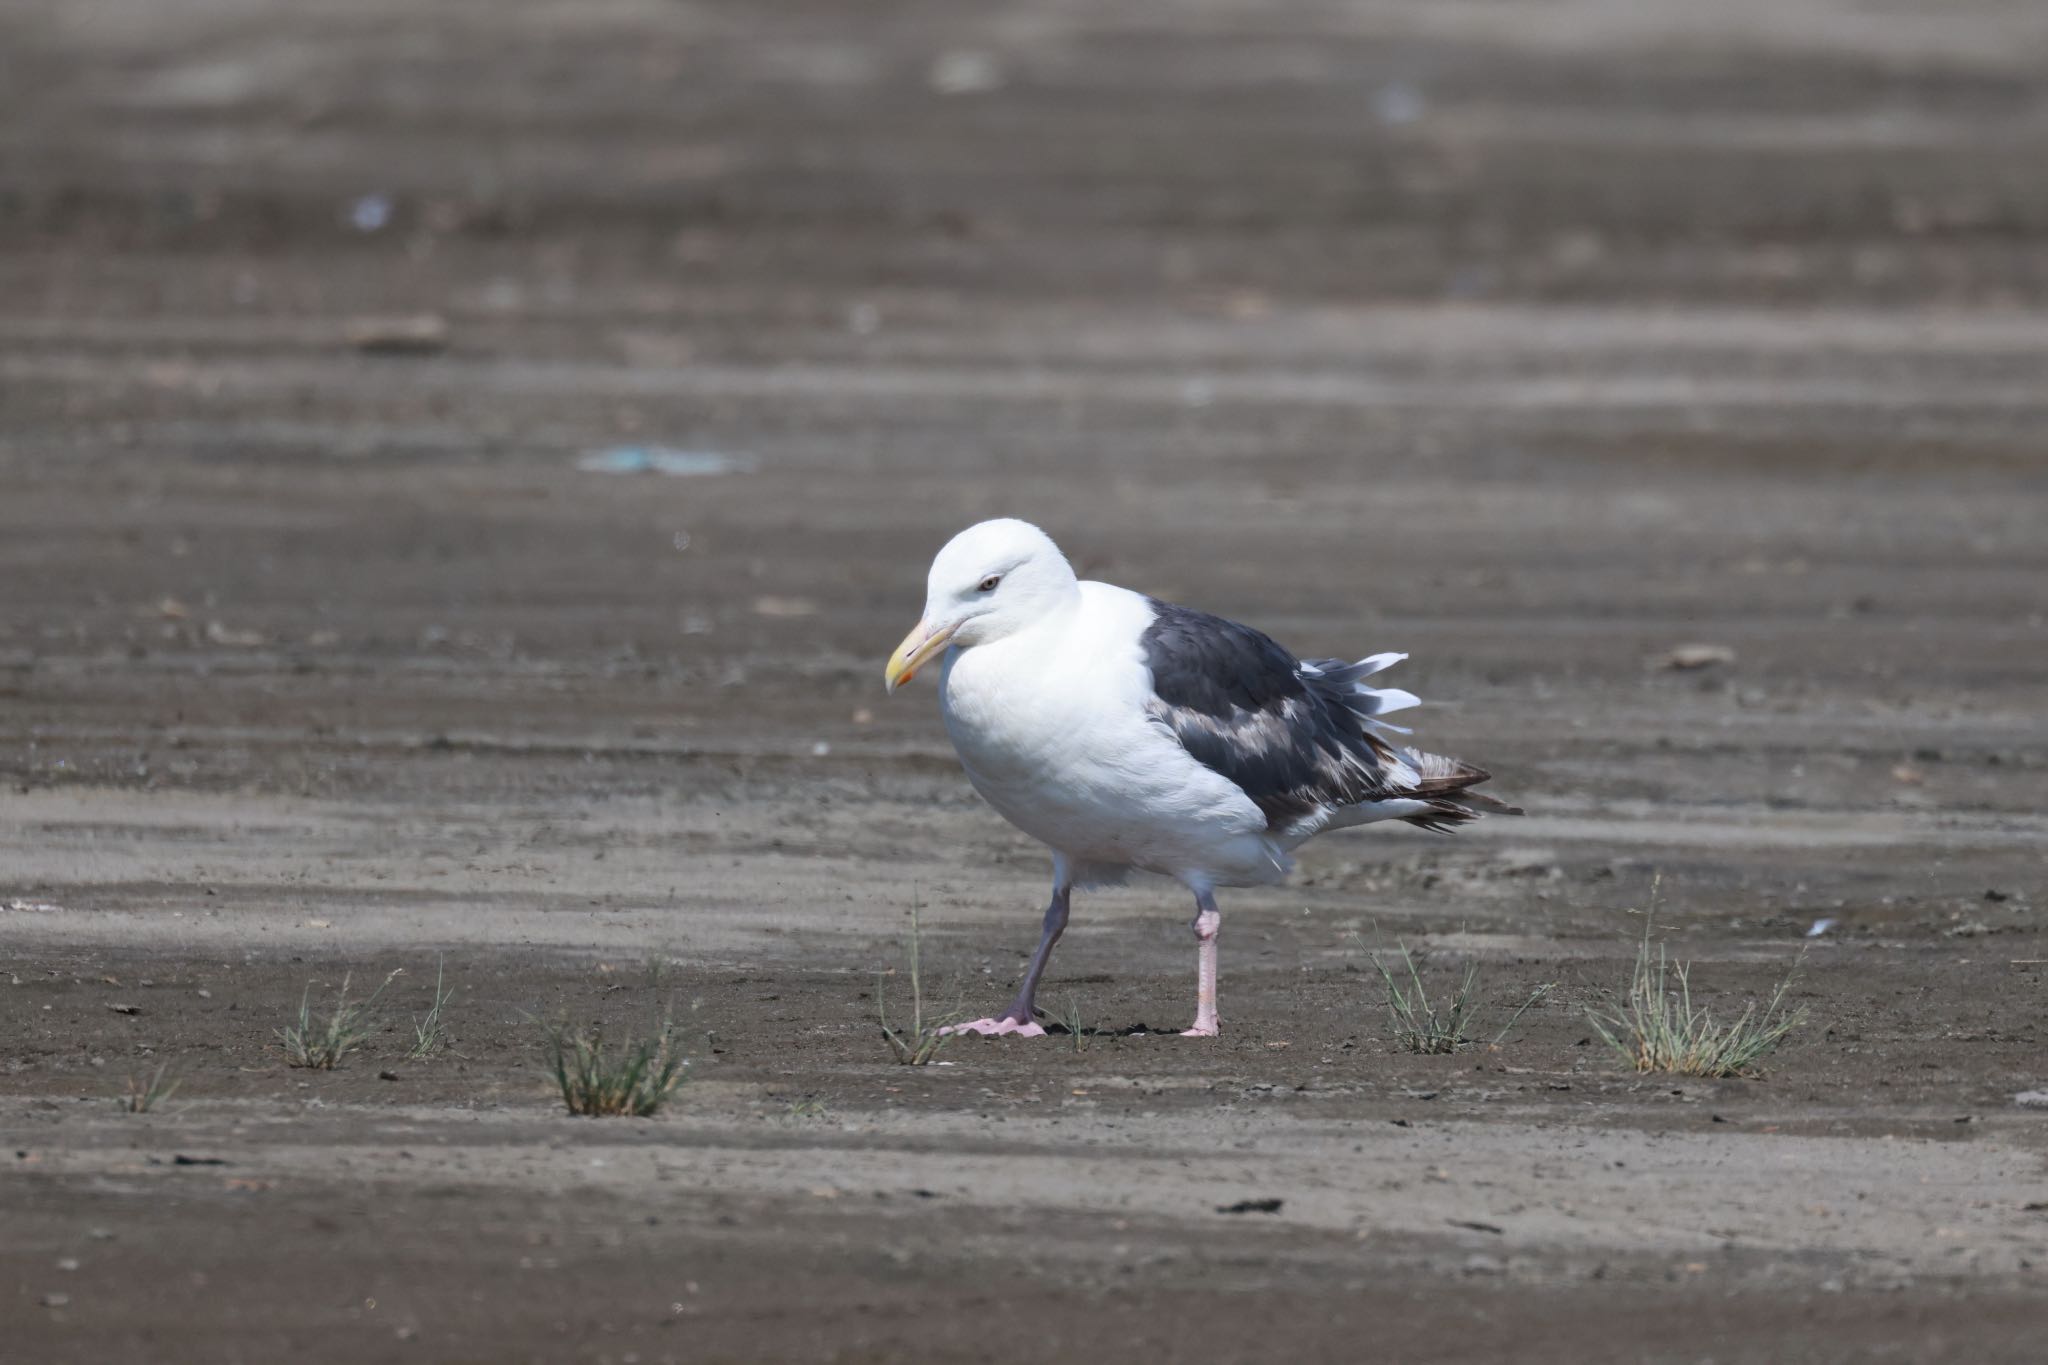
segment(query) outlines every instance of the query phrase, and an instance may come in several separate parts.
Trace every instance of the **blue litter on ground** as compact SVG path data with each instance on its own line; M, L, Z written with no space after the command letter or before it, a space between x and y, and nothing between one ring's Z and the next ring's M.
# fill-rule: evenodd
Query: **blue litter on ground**
M578 468L588 472L615 474L633 474L652 473L675 476L696 476L743 472L753 469L756 463L750 456L700 450L687 450L658 446L616 446L585 453L578 461Z
M357 230L366 233L376 232L389 224L392 212L392 203L389 197L381 194L372 194L358 198L351 207L350 218L353 225Z

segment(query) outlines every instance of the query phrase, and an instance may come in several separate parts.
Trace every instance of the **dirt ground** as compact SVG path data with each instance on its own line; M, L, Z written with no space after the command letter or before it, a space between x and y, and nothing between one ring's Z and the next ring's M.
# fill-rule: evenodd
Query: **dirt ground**
M14 0L0 16L0 1358L60 1361L2040 1361L2048 1351L2048 1114L2014 1098L2044 1088L2048 755L2048 9L1983 0L1877 6L1842 0L863 5L687 0ZM1037 932L1046 861L967 791L924 683L884 698L880 662L918 613L929 555L961 524L1005 512L1047 525L1086 573L1254 621L1306 653L1403 651L1429 744L1483 763L1530 813L1458 836L1356 830L1308 847L1294 886L1224 898L1222 1039L1168 1037L1193 1011L1189 907L1163 883L1081 898L1047 995L1096 1030L1081 1039L962 1041L924 1070L890 1063L875 994L902 1010L908 911L922 907L928 986L981 1011L1005 1001ZM1670 948L1724 1018L1785 978L1806 1021L1760 1079L1636 1077L1603 1049L1584 1011L1624 980L1656 876ZM541 1020L646 1028L668 1011L686 1030L692 1075L671 1112L643 1121L563 1117L539 1065ZM1557 982L1498 1047L1418 1058L1391 1041L1368 951L1405 941L1439 991L1475 962L1490 1020ZM332 1073L288 1069L273 1036L301 999L397 970L380 1034ZM428 313L447 335L412 354L363 347L362 321ZM439 963L452 990L449 1053L405 1059ZM617 447L703 452L692 477L580 468ZM146 1116L113 1097L163 1064L181 1088ZM1683 644L1726 646L1733 663L1660 667Z

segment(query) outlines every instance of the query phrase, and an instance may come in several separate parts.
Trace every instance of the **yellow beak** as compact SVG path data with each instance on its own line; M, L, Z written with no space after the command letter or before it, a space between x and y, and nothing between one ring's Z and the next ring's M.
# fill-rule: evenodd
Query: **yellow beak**
M933 631L922 621L905 638L889 659L885 671L885 681L888 692L893 692L899 685L912 679L922 666L945 649L958 625Z

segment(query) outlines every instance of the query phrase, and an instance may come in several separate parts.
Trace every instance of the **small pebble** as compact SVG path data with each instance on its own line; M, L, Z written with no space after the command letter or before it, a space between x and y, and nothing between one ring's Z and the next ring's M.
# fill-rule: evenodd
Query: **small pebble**
M1716 666L1732 665L1736 659L1736 652L1728 646L1704 643L1690 643L1675 647L1664 656L1663 667L1676 670L1693 670Z

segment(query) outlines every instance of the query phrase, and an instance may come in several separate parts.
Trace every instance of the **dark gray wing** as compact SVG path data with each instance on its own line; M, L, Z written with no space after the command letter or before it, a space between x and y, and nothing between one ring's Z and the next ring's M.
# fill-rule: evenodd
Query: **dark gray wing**
M1393 774L1406 766L1389 744L1368 732L1357 707L1371 704L1356 693L1341 661L1319 661L1305 674L1300 661L1264 633L1214 615L1152 600L1155 617L1140 640L1156 694L1148 709L1198 761L1238 785L1267 817L1268 828L1277 830L1324 809L1410 794Z

